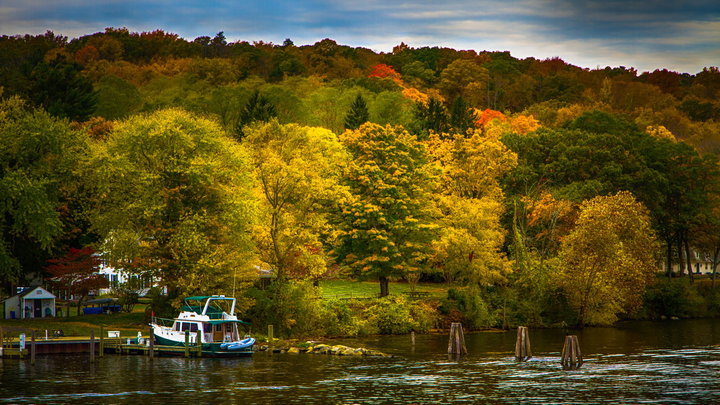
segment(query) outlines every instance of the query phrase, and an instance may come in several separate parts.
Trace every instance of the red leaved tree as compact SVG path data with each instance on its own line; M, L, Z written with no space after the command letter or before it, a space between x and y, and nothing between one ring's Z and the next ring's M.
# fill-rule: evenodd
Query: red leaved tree
M70 248L66 256L48 260L49 265L44 268L49 275L47 279L52 285L56 291L63 290L69 295L79 297L77 303L79 315L82 303L90 292L102 288L107 288L109 284L107 279L103 275L96 273L98 269L100 262L99 258L91 247L80 248L82 249Z

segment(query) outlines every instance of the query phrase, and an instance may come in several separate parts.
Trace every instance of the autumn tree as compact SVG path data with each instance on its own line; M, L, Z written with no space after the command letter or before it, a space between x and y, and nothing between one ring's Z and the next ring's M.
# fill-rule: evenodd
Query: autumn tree
M270 265L280 280L295 278L317 280L326 272L330 261L327 253L334 238L333 228L328 219L331 209L345 194L339 183L343 166L347 158L345 150L333 132L320 128L303 127L293 124L281 125L274 120L266 124L248 127L245 141L252 156L258 182L256 195L260 202L260 214L255 233L261 260Z
M628 192L621 192L610 196L600 196L582 203L578 219L572 231L563 240L559 255L562 264L557 281L564 290L570 304L577 312L578 325L595 324L609 324L615 321L619 313L632 311L640 306L644 289L658 271L656 259L659 247L650 224L650 218L647 209Z
M430 195L436 183L436 178L429 164L425 147L401 127L383 126L367 122L355 131L347 131L341 135L341 140L349 152L351 160L344 180L352 195L343 202L340 218L342 232L336 253L341 260L353 269L358 276L365 278L377 278L380 282L380 296L389 295L389 278L398 278L409 272L417 272L426 265L430 253L429 242L435 237L436 227L431 220Z
M434 160L442 168L441 183L441 193L437 195L437 202L440 213L440 236L433 244L434 253L433 257L434 267L441 269L447 281L460 281L473 285L487 285L504 281L510 270L510 263L502 252L505 234L500 221L503 210L503 193L500 186L500 178L515 166L518 157L496 138L485 137L478 129L468 138L458 133L451 139L441 139L434 135L428 143Z
M77 163L87 152L87 146L81 134L72 130L66 122L54 118L44 111L30 108L20 99L12 97L0 101L0 188L0 284L6 286L23 279L23 273L41 272L45 261L77 225L73 224L68 201L72 198L74 189L79 180L73 173Z
M92 247L84 247L82 248L70 248L64 256L55 258L48 260L48 265L44 268L48 275L48 280L56 291L64 291L68 297L72 295L77 299L78 314L81 313L80 309L84 300L92 291L96 291L101 288L107 288L109 284L107 278L103 275L97 272L100 264L100 259Z
M234 275L242 276L248 268L246 262L251 251L250 231L255 212L251 196L252 180L249 158L243 148L227 137L216 123L177 109L166 109L147 115L134 116L116 126L105 143L96 145L94 152L85 169L89 184L93 186L96 200L90 214L94 230L101 236L101 251L113 266L134 273L159 278L173 296L189 293L204 293L216 291L229 291Z
M366 102L365 101L361 94L358 94L353 103L348 113L345 118L345 129L355 130L361 125L369 121L369 114Z

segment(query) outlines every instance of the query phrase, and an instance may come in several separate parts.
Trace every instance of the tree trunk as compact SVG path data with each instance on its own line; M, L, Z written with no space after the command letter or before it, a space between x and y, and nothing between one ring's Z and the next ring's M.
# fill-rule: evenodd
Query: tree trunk
M682 239L679 234L676 234L676 238L678 253L679 275L680 278L684 275L685 265L684 256L683 252Z
M716 273L717 273L718 261L720 257L720 246L719 246L715 248L712 264L712 283L711 285L713 289L715 287Z
M691 282L695 281L694 280L693 270L691 260L691 254L687 237L683 238L685 253L685 255L687 263L688 272L688 276Z
M666 275L670 278L671 278L673 274L672 263L672 240L670 239L666 239L667 250L666 265Z
M380 297L385 297L389 295L389 282L388 278L384 276L380 276L379 278L380 286Z

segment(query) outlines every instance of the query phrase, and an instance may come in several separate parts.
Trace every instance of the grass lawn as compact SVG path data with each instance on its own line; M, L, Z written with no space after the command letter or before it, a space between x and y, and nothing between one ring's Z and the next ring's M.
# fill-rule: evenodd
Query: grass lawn
M375 281L330 280L325 280L320 283L324 298L361 298L376 297L380 290L379 282ZM418 283L414 291L423 292L428 292L432 298L442 298L447 296L447 290L452 286L442 283ZM411 291L411 284L404 282L390 282L389 287L390 295L399 295Z

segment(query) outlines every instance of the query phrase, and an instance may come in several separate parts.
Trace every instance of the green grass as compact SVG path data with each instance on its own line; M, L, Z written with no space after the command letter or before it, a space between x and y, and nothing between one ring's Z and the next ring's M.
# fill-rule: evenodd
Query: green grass
M321 281L320 286L324 298L363 298L376 297L380 290L379 283L370 281L334 280ZM432 298L442 298L447 295L448 285L439 283L418 283L414 291L423 292L428 292ZM389 287L390 295L399 295L411 291L411 284L404 282L390 282Z

